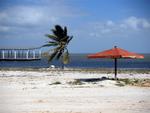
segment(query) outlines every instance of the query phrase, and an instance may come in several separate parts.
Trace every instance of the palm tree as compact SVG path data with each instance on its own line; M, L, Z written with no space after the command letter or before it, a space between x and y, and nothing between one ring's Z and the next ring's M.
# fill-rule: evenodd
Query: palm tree
M67 29L66 25L63 29L60 25L55 25L55 27L56 28L52 29L52 33L54 34L46 34L46 36L51 40L46 44L42 46L46 47L45 46L49 47L51 46L55 46L55 48L54 48L52 53L49 57L48 63L49 62L51 62L54 58L58 60L61 58L62 62L62 68L64 68L64 64L68 64L69 62L69 53L67 47L70 41L72 40L73 36L68 36L67 33Z

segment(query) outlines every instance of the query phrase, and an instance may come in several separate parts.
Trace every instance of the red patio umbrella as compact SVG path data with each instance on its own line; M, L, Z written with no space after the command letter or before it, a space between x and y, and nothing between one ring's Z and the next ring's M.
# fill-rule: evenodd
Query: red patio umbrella
M144 58L144 56L142 55L131 52L129 52L123 49L119 48L116 46L114 46L114 48L100 52L94 54L88 55L88 58L109 58L114 59L115 67L115 80L117 76L117 59L120 58Z

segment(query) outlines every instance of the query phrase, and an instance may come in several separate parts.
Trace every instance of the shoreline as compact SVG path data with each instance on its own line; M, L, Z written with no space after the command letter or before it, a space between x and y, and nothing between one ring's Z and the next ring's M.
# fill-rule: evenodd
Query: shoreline
M50 68L0 68L0 71L36 71L40 72L45 71L58 71L62 72L60 71L67 72L85 72L100 73L106 73L110 74L109 73L113 74L114 72L114 68L70 68L66 67L68 68L65 67L64 69L60 68L54 68L48 67ZM150 74L150 69L148 68L118 68L118 74L121 73L131 73L136 74L134 73Z

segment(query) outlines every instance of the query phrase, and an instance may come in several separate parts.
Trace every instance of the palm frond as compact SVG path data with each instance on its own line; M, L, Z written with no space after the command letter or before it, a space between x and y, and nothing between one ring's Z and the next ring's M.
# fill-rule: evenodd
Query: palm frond
M64 37L63 32L64 34L63 28L59 25L55 25L55 29L52 29L53 34L57 36L58 37L58 41L59 40Z
M48 60L48 62L50 62L55 58L58 53L58 52L60 49L60 47L58 47L54 49L54 51L50 56Z
M55 41L56 42L52 41L48 41L49 44L57 44L58 46L59 43Z
M57 30L59 33L63 33L63 28L59 25L55 25L56 32Z
M54 35L48 34L44 35L52 40L57 41L58 41L58 37Z
M42 46L43 47L48 47L53 46L57 46L59 44L53 43L49 43Z
M61 51L57 54L56 58L58 61L63 54L63 52Z
M66 51L63 55L63 62L64 64L68 64L70 60L69 53L67 49Z
M67 36L67 27L65 25L64 30L64 37Z
M60 41L67 42L68 38L68 36L65 36L65 37L60 40Z
M73 38L73 36L70 36L67 42L67 45Z
M57 53L57 51L53 52L49 57L48 62L51 62L56 55Z

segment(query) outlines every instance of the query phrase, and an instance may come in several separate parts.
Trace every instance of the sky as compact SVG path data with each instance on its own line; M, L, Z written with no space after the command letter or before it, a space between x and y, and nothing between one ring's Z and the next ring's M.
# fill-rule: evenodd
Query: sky
M150 53L150 0L0 0L0 48L25 48L38 47L43 45L49 40L44 34L52 34L51 29L54 28L54 25L58 24L62 26L67 26L68 30L68 35L73 36L73 39L68 46L70 53L93 53L112 48L113 46L117 46L133 52L144 53Z

